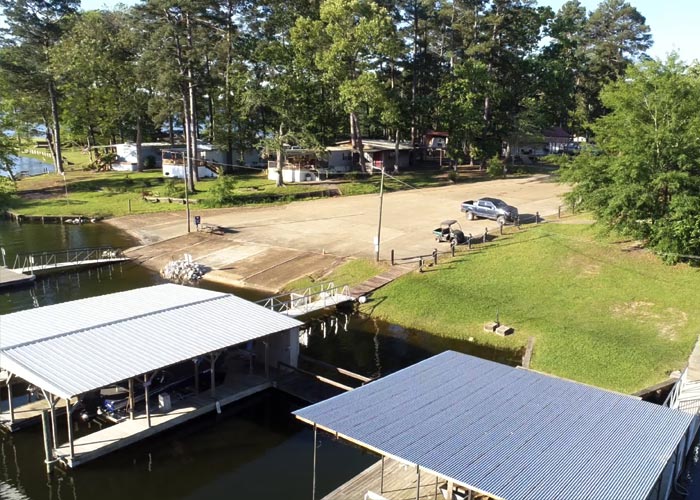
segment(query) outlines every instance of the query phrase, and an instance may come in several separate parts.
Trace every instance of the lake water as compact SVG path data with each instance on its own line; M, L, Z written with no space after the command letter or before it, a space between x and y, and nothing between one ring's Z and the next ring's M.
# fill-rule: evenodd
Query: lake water
M15 175L26 175L31 176L54 172L55 169L52 163L38 160L33 158L25 157L19 157L13 156L14 165L12 169ZM10 175L5 171L0 169L0 175L5 176Z
M255 497L265 499L307 500L310 496L313 435L311 429L291 417L291 412L307 403L271 390L225 408L222 415L212 414L72 471L59 471L47 479L43 466L41 429L37 427L9 435L0 432L0 498L29 498L34 500L59 498L108 500L168 498L203 499ZM513 363L521 353L480 352L472 345L441 339L366 318L341 314L317 317L310 321L311 335L304 354L371 376L384 375L449 348L461 350ZM43 278L30 286L0 293L0 314L92 296L162 283L160 275L133 264L127 263L98 269ZM5 248L9 263L17 253L111 245L126 248L138 242L102 224L64 225L16 224L0 221L0 246ZM317 490L319 498L371 464L376 458L359 449L320 435L317 472ZM253 300L262 298L259 293L211 286Z
M41 428L36 426L10 435L0 432L0 499L70 500L179 499L259 498L264 499L307 500L311 497L313 430L292 417L290 412L307 404L273 389L224 408L222 415L211 414L71 471L58 470L50 478L44 473ZM480 348L467 342L439 338L356 315L334 314L312 318L308 323L311 333L303 354L370 376L385 375L447 349L452 349L511 364L517 363L523 353ZM159 275L133 264L122 264L104 268L40 279L31 286L0 293L0 314L86 297L161 283ZM11 259L15 253L109 245L124 247L137 243L129 237L101 224L71 225L22 225L0 222L0 242ZM372 455L319 432L317 475L317 499L331 491L378 459ZM261 298L259 293L212 286L251 299Z

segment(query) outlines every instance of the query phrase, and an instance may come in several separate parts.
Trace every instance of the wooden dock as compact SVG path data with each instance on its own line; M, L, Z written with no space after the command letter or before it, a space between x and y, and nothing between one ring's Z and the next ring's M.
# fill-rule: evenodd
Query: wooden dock
M0 411L0 428L9 432L14 432L27 427L41 423L41 415L44 410L48 410L50 406L48 401L44 399L40 399L22 405L16 406L13 411L14 416L11 420L9 410ZM55 409L56 415L59 416L65 413L65 407L61 405L57 405ZM71 398L71 404L75 404L78 398ZM5 403L4 407L8 406Z
M23 274L22 272L10 269L0 266L0 288L7 287L17 286L21 285L28 284L35 280L35 276L31 275Z
M394 265L385 272L379 275L375 276L356 286L351 289L350 294L355 299L369 294L398 278L416 269L407 265Z
M383 475L382 471L382 460L380 460L338 488L322 498L322 500L370 499L403 500L413 500L417 498L431 500L444 499L439 487L443 482L438 480L434 475L421 472L420 477L420 491L417 497L418 474L415 466L409 466L385 457ZM366 498L367 492L372 492Z
M249 374L247 375L237 375L231 383L217 386L215 398L208 391L195 395L188 396L181 400L172 402L172 408L168 411L160 411L156 410L151 413L151 424L149 428L145 412L139 412L133 420L126 420L74 440L74 452L71 458L68 443L59 446L54 452L55 458L68 467L73 468L125 447L193 419L217 410L217 403L221 408L225 405L270 388L272 383L265 377Z

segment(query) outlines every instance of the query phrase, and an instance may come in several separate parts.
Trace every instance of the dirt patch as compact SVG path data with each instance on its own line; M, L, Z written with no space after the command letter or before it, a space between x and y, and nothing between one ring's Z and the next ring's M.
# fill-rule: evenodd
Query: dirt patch
M613 315L634 320L640 323L647 324L653 324L658 331L658 335L662 338L674 341L677 337L677 331L687 324L687 313L674 308L667 308L661 311L655 312L653 303L641 301L635 301L613 306L611 308Z
M565 265L567 269L577 270L580 277L588 277L597 276L601 271L601 265L586 258L581 256L571 256L567 261Z

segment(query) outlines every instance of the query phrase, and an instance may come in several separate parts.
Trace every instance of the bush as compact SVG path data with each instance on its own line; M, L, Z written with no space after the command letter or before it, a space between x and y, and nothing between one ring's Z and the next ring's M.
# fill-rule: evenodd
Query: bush
M165 184L164 191L165 196L171 198L184 198L185 192L185 188L184 183L175 179L168 179Z
M14 183L9 177L0 176L0 208L6 208L9 206L10 202L16 191L16 187Z
M220 206L232 204L235 202L234 192L234 177L230 175L220 175L209 190L210 203L216 206Z
M458 181L459 177L458 172L454 170L450 170L447 174L447 178L452 182L455 183Z
M504 162L498 156L494 156L488 161L487 172L489 176L494 178L499 177L504 177L506 172Z

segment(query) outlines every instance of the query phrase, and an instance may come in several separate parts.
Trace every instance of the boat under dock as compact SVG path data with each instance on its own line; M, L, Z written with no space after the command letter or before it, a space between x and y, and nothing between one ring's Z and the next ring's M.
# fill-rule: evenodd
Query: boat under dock
M272 385L270 380L265 377L253 374L236 376L234 381L216 387L216 393L213 397L210 391L203 392L197 395L190 395L172 402L171 408L167 411L153 411L150 415L150 424L146 413L142 411L136 414L133 419L128 419L74 440L72 455L68 442L54 450L54 457L65 466L73 468L140 441L210 412L219 411L221 407L270 388Z

